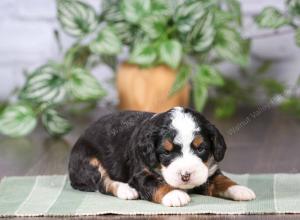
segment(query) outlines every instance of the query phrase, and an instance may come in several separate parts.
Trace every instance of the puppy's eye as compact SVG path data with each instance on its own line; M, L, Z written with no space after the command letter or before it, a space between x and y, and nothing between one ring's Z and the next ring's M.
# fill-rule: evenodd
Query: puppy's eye
M203 140L201 136L200 135L196 135L193 141L192 140L192 144L191 144L193 148L198 149L199 149L201 145L203 142Z
M164 149L168 152L170 152L174 147L174 145L170 139L166 139L165 141L164 139L163 145Z
M197 148L195 149L200 153L207 151L206 150L205 146L202 142L202 144L199 144L201 145Z

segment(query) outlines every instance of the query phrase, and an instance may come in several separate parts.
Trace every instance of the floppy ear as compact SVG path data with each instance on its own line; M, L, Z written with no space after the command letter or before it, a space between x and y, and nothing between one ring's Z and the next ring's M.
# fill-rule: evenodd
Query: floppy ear
M151 168L153 168L157 165L158 161L156 151L156 141L158 134L158 128L157 128L153 125L148 126L144 125L137 135L136 146L137 153L142 161L141 162L145 164L147 166Z
M217 162L221 161L224 157L226 150L227 147L224 139L222 135L218 129L213 125L209 123L208 123L207 127L209 132L209 136L212 142L213 146L213 154L214 158Z

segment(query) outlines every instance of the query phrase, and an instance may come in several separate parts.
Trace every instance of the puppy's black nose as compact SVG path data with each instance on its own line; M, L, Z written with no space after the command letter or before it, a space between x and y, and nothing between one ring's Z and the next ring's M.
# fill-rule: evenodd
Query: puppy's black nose
M184 182L188 182L190 180L190 176L191 174L186 172L186 173L181 175L181 180Z

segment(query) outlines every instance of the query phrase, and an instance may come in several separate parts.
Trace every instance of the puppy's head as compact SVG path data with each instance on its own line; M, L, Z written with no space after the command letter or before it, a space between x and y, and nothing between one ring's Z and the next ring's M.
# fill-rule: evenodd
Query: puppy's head
M151 137L156 137L152 139L152 148L148 146L146 156L148 159L152 158L152 166L154 165L160 167L162 175L166 182L173 187L184 189L190 189L200 185L206 182L209 175L211 164L222 160L225 154L226 146L223 138L219 131L202 116L201 114L189 109L185 109L180 107L176 107L166 112L155 116L151 119L157 128Z

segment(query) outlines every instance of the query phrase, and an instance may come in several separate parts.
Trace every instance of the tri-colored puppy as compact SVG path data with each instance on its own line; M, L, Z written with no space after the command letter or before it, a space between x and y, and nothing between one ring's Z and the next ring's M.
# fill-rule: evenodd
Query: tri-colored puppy
M239 185L222 174L218 167L218 163L223 159L226 149L226 145L222 136L216 127L207 121L200 113L186 108L176 107L166 112L157 114L144 112L127 111L109 114L101 118L89 127L76 143L71 153L69 165L69 175L73 188L84 191L98 191L116 196L123 199L139 199L147 200L167 206L184 206L190 202L189 192L226 198L234 200L251 200L255 198L254 192L247 187Z

